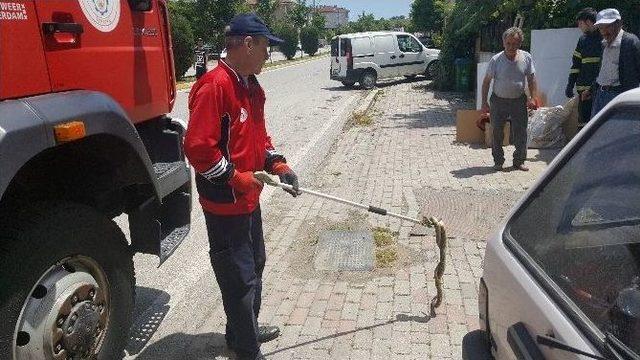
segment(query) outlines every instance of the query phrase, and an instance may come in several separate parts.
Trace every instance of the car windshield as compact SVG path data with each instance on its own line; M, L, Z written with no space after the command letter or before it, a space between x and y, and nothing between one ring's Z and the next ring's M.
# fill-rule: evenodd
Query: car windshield
M562 292L561 297L567 298L604 333L611 333L636 352L640 352L640 121L638 115L631 112L619 112L602 124L540 191L536 192L508 225L506 235L507 239L518 244L555 284Z

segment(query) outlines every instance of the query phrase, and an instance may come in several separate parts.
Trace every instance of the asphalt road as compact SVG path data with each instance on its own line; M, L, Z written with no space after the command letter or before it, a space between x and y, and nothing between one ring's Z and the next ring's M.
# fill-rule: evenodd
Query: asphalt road
M209 261L207 237L202 214L196 197L194 201L191 233L172 257L158 269L158 257L138 254L135 259L137 282L136 306L130 343L127 347L128 359L152 359L162 352L162 359L184 359L185 344L175 334L179 333L195 335L207 333L203 327L215 307L221 300ZM353 108L365 94L362 90L345 90L340 83L329 80L329 57L322 57L312 61L276 69L270 69L258 77L267 94L266 116L268 129L276 148L284 154L300 176L302 187L305 182L304 175L323 159ZM181 91L178 96L172 116L188 120L187 91ZM269 211L269 200L275 193L268 188L262 196L263 213ZM146 350L155 343L153 354Z

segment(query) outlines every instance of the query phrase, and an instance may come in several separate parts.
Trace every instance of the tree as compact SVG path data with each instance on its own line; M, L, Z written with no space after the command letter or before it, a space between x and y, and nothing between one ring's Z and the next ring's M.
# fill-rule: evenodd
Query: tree
M277 0L259 0L257 5L256 12L265 22L270 27L274 22L274 13L277 8L278 4Z
M311 18L311 26L323 32L326 26L326 17L321 14L317 12L314 12Z
M202 38L206 43L210 43L219 48L222 48L224 29L225 27L237 12L237 10L242 9L240 4L246 2L243 0L196 0L193 3L193 11L192 24L196 37Z
M309 17L311 10L306 4L306 0L298 0L298 1L288 15L288 19L297 29L301 29L303 27L308 24Z
M284 43L279 45L279 49L285 56L289 60L295 57L297 51L298 39L298 33L296 28L291 25L287 23L277 24L275 32L277 36L284 40Z
M191 66L193 64L195 41L193 31L187 18L180 13L177 9L169 7L170 14L171 30L172 44L176 77L181 78Z
M411 7L410 14L411 21L414 28L414 30L425 32L440 32L443 28L446 11L452 8L448 0L414 0Z
M313 57L317 52L319 48L319 40L320 30L312 26L308 26L303 28L302 28L300 33L301 45L303 51Z

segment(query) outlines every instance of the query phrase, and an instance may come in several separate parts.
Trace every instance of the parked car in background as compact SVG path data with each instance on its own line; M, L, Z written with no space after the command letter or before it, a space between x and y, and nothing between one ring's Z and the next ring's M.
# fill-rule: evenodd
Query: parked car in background
M471 348L476 339L498 359L585 359L589 357L600 359L638 359L640 352L640 144L640 88L619 95L589 123L556 158L537 182L508 216L506 223L495 236L488 241L484 262L484 269L479 288L479 317L481 330L467 335L463 344L463 356L468 359L478 359L479 348Z
M353 86L357 81L364 89L369 89L375 86L378 80L398 77L402 76L411 77L422 75L429 77L434 77L438 68L437 66L439 50L426 48L417 38L410 34L402 32L365 32L340 35L333 38L331 42L331 58L330 75L331 79L341 81L344 86Z

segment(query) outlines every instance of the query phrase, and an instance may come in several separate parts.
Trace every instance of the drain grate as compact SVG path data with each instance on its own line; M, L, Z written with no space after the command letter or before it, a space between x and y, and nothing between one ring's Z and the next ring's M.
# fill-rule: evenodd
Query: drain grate
M342 270L351 271L370 271L374 269L374 243L372 234L368 231L326 231L320 235L318 245L315 253L314 266L316 270L325 271L338 271Z

